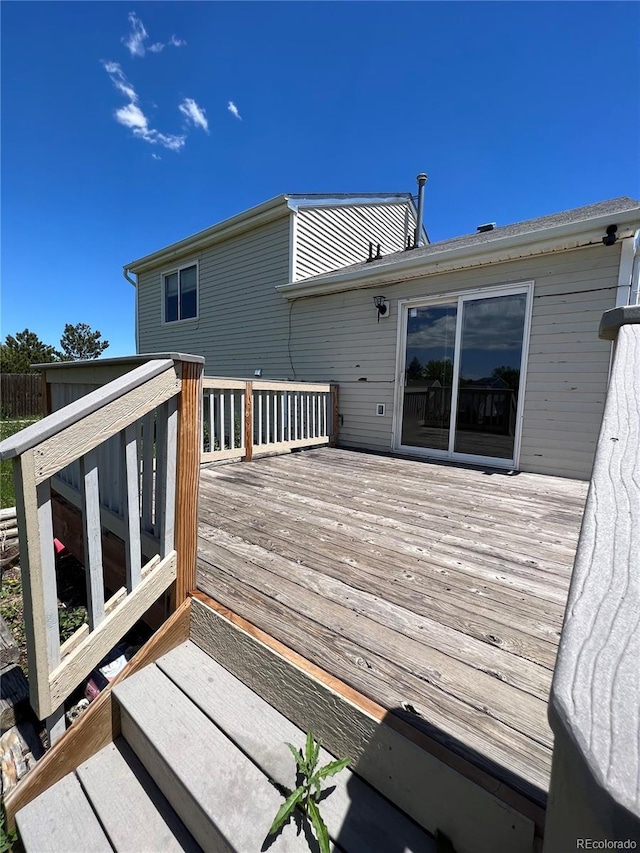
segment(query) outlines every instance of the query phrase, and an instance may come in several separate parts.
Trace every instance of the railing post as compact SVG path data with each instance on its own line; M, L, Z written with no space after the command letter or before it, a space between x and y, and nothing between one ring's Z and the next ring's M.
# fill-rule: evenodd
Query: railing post
M331 425L329 446L336 446L339 432L339 385L337 384L331 383L330 387L331 411Z
M48 675L60 662L59 630L52 518L48 479L36 486L34 450L28 450L14 460L14 476L17 520L21 538L21 564L23 583L24 616L29 666L30 701L39 718L43 720L53 712L49 692Z
M245 444L245 453L243 457L243 461L251 461L253 454L253 383L247 380L245 391L244 422Z
M175 549L177 553L177 575L175 585L174 608L178 607L196 585L197 530L198 518L198 495L201 448L200 447L204 364L200 362L188 362L180 362L182 381L178 413L179 418L177 462L177 482L175 508Z

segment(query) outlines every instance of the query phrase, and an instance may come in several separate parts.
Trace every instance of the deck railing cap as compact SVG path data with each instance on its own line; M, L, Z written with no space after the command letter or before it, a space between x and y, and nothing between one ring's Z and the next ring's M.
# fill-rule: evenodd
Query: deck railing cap
M172 366L175 362L170 358L154 358L125 373L121 377L74 401L62 409L51 414L14 435L0 442L0 460L17 457L69 426L101 408L108 403L143 384Z
M128 355L115 357L74 361L45 363L34 364L32 367L39 370L46 370L70 368L76 365L83 366L98 367L106 365L139 364L145 363L152 360L169 359L176 361L199 363L204 364L205 360L203 356L174 352L160 352L158 353L148 353Z
M598 333L600 338L606 340L615 340L619 330L622 325L633 324L640 324L640 305L630 305L613 308L607 311L602 315Z

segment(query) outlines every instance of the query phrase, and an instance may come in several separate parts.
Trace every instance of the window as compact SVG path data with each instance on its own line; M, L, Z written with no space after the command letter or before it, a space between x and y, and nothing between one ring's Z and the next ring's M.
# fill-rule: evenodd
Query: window
M197 316L197 287L198 269L196 263L164 275L164 322L171 322L193 318Z

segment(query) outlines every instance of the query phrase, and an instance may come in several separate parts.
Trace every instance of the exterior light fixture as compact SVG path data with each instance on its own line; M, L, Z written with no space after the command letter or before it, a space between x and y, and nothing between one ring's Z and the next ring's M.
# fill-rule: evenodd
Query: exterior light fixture
M377 318L379 322L381 316L384 317L388 316L389 312L389 304L384 296L376 296L372 298L377 311Z

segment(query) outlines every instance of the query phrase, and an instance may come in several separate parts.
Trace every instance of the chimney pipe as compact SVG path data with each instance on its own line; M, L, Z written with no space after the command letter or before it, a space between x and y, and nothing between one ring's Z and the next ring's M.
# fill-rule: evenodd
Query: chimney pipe
M424 245L423 234L424 197L424 189L428 178L425 173L421 173L417 176L418 188L418 196L417 219L416 227L415 231L414 248Z

